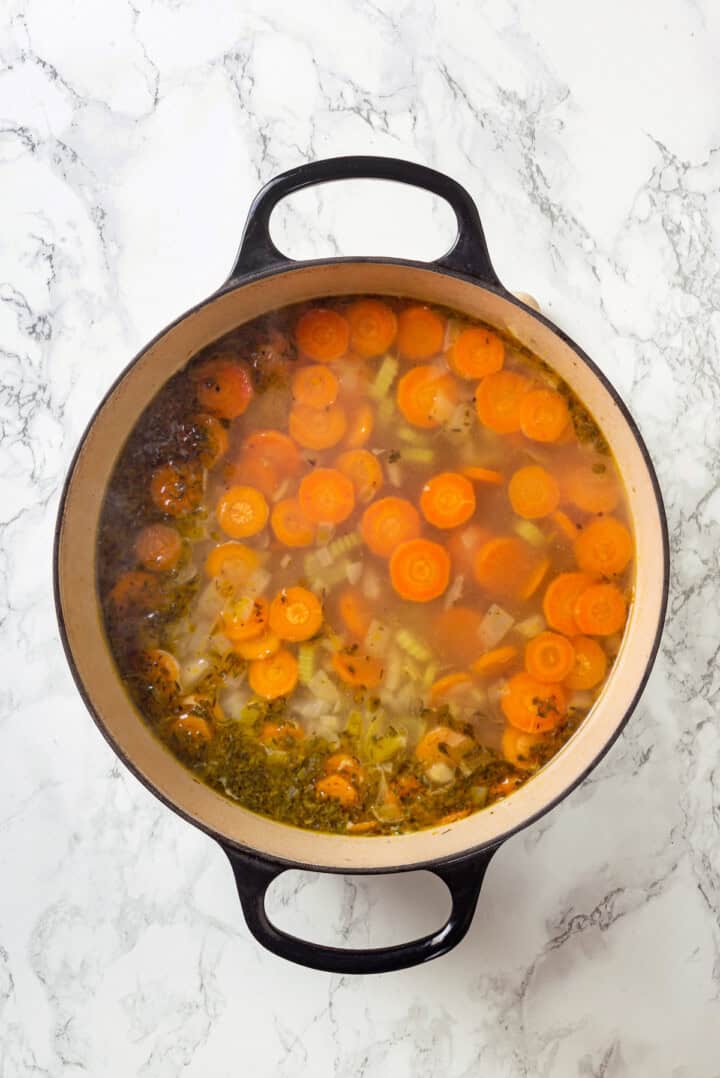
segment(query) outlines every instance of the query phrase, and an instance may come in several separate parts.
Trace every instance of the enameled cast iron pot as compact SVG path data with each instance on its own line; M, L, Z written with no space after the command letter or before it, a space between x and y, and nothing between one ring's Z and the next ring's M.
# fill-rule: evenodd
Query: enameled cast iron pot
M237 258L229 278L218 291L167 327L133 360L108 393L89 424L72 463L60 505L55 548L55 597L63 642L78 688L103 735L134 774L170 808L217 840L230 858L247 924L257 940L276 954L313 968L346 973L380 972L403 968L437 957L458 944L470 926L487 865L502 842L552 808L588 774L615 740L633 710L648 677L660 639L666 603L668 575L667 530L658 482L638 429L616 391L582 350L553 324L509 293L498 279L491 264L477 210L467 191L450 178L417 164L387 158L345 157L308 164L283 174L265 185L252 204ZM248 320L283 306L322 297L355 293L398 295L455 308L511 333L550 363L592 411L603 430L625 479L637 549L635 596L623 644L602 695L579 730L539 774L505 800L458 822L411 834L382 837L350 837L300 830L249 812L196 780L157 740L136 713L120 681L104 634L96 589L96 538L103 494L121 448L144 408L166 380L206 345ZM393 180L423 188L444 198L456 213L458 233L453 249L433 264L385 258L335 258L295 263L280 253L270 239L269 222L274 207L284 196L311 185L354 177ZM267 918L263 899L270 882L289 867L344 873L387 873L425 868L437 874L450 889L452 904L449 920L435 933L406 944L369 950L321 947L280 931Z

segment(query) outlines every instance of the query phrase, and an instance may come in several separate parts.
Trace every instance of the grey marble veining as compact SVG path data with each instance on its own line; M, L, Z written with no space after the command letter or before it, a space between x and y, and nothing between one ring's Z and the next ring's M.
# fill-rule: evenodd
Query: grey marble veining
M50 1075L366 1078L576 1078L718 1078L720 1074L720 736L718 722L720 462L720 8L711 0L607 1L599 5L524 0L306 3L220 0L7 0L0 8L0 699L0 1077ZM216 288L229 269L250 199L262 180L301 161L344 152L386 153L428 162L459 178L478 200L496 268L509 287L529 291L588 350L629 401L656 461L667 504L674 557L669 619L659 662L636 715L601 766L563 805L504 847L491 864L475 925L459 950L425 968L367 980L303 971L260 951L244 928L221 850L166 811L119 765L84 711L64 663L52 612L49 549L60 486L76 441L99 398L135 351L166 322ZM331 251L432 257L449 238L448 212L419 195L338 186L298 198L277 212L277 240L298 257ZM366 945L425 930L443 915L445 899L428 879L368 881L286 876L270 897L275 917L297 931Z

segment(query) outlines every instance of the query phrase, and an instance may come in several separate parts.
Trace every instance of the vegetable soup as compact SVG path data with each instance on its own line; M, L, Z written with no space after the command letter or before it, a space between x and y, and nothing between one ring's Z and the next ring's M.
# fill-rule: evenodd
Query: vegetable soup
M143 414L121 452L105 498L99 535L99 592L109 641L123 682L144 719L172 753L202 781L250 810L306 828L356 835L397 833L448 823L491 805L531 779L571 737L600 694L620 645L632 595L634 548L620 474L599 429L579 400L547 365L512 339L459 313L396 298L340 297L284 309L243 326L207 348L166 384Z

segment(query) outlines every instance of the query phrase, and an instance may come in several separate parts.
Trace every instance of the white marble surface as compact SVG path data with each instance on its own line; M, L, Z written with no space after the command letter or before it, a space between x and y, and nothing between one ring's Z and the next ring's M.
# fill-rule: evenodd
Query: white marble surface
M720 397L720 9L715 0L491 1L280 0L6 0L0 7L0 424L0 633L0 1075L175 1076L493 1078L717 1078L720 1074L720 734L718 728ZM530 291L593 355L630 402L654 455L667 501L674 553L670 615L660 660L636 717L592 778L547 818L504 846L492 865L471 934L457 952L427 967L375 979L341 978L295 968L258 949L242 923L228 864L217 846L166 811L119 765L84 711L62 657L52 610L50 546L59 489L75 443L100 396L134 352L168 320L216 288L230 266L248 202L261 181L306 159L345 152L386 153L432 163L465 183L479 202L498 273L510 287ZM417 195L334 189L280 212L278 233L296 254L374 252L430 256L442 249L448 216ZM439 920L444 900L425 880L284 879L271 904L281 922L331 940L386 941Z

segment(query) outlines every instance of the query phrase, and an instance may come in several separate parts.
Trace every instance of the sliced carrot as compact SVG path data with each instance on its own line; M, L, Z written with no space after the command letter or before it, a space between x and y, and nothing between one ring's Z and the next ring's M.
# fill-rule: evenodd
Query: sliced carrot
M205 746L213 737L213 732L210 723L202 717L192 713L181 715L172 725L172 733L175 739L186 749L199 749Z
M427 731L417 744L415 751L416 760L426 766L439 762L447 762L455 764L473 748L474 742L470 737L444 725L439 725Z
M444 593L448 585L451 565L449 556L440 544L421 538L407 540L396 547L390 559L390 575L393 588L402 598L415 602L426 602L439 597Z
M581 633L589 635L608 636L618 632L623 628L627 615L627 603L621 591L612 584L596 584L590 586L577 597L573 611L575 621Z
M236 582L240 583L247 579L258 567L259 561L257 552L239 542L226 542L216 546L210 551L205 564L206 574L210 577L218 577L222 575L227 575L233 578Z
M346 830L350 834L371 834L375 832L379 829L379 824L377 820L360 820L362 821L348 822Z
M419 305L404 308L401 312L398 321L397 348L400 355L407 360L426 360L442 351L445 334L446 322L445 318L427 306Z
M360 528L363 540L372 552L381 557L389 557L402 542L419 537L421 530L420 516L414 506L405 499L391 496L380 499L369 506L365 511L362 518Z
M631 561L633 554L633 540L626 526L614 517L602 517L593 520L581 531L575 542L575 555L580 569L586 572L597 573L607 576L621 573Z
M448 537L447 548L451 556L453 564L457 572L472 575L475 556L480 547L489 540L492 536L488 529L478 524L470 524L451 532Z
M290 437L282 432L274 429L262 429L254 431L245 438L242 444L242 449L245 454L252 456L269 465L282 477L296 475L302 469L302 460L297 447Z
M445 675L438 679L430 686L429 693L430 704L435 705L443 698L458 688L463 685L468 686L472 684L472 679L469 673L462 671L458 671Z
M294 337L300 351L313 360L326 363L339 359L347 353L350 340L350 326L346 318L337 312L328 308L317 307L308 309L300 318L295 326Z
M524 395L520 407L520 429L525 436L535 441L550 443L557 441L569 425L570 417L566 399L555 390L545 388L533 390Z
M500 434L512 433L520 430L522 400L531 388L531 381L520 373L509 370L501 370L484 378L478 385L475 396L476 409L479 420L483 425Z
M372 614L362 593L357 588L347 588L339 595L338 606L340 616L351 635L360 639L364 638L370 626L372 619Z
M501 744L502 753L506 760L521 770L534 770L539 765L533 750L544 743L545 739L542 735L529 733L508 724L504 729Z
M283 749L291 747L293 743L304 739L304 732L296 723L289 721L276 722L271 720L265 722L258 736L260 743L270 747Z
M556 479L544 468L538 465L530 465L516 470L509 481L508 494L513 510L518 516L533 520L547 516L557 508L560 498L560 491Z
M298 678L298 665L295 656L286 649L281 649L269 657L252 661L248 669L248 682L253 692L257 695L270 700L289 695L296 686Z
M242 658L249 660L265 659L275 654L280 650L281 642L275 633L269 630L260 636L243 641L233 642L233 650Z
M271 602L269 613L269 627L282 640L297 642L309 639L319 631L323 621L323 612L322 605L314 594L306 588L297 586L282 589Z
M585 512L592 514L610 514L618 505L620 498L620 490L618 482L608 466L600 463L594 466L584 465L577 467L566 476L564 482L564 493L571 502ZM596 472L596 467L604 470Z
M150 492L153 502L163 513L175 517L180 517L191 513L199 506L203 496L203 476L200 467L188 464L167 464L159 467L151 475Z
M350 343L352 348L358 355L368 358L376 357L386 352L394 343L398 328L398 320L391 307L379 300L368 299L354 302L347 310L347 316L350 326Z
M253 487L258 490L268 499L273 498L280 486L282 478L276 467L263 457L243 450L235 459L228 461L223 471L224 481L230 486L240 485Z
M551 627L569 637L578 635L579 631L574 616L574 606L581 593L594 583L594 579L590 574L573 572L574 573L561 573L550 583L545 592L543 603L543 612L546 620Z
M330 755L325 761L324 767L326 774L331 774L335 773L342 774L357 786L362 785L366 778L365 771L357 757L353 756L346 752L339 751Z
M286 546L295 548L311 546L315 540L316 532L316 526L306 515L302 508L298 498L294 497L280 500L273 507L270 519L271 527L277 539Z
M490 485L502 485L504 481L504 475L497 470L474 466L469 466L462 469L462 474L474 481Z
M253 396L253 390L250 372L246 364L227 356L220 356L203 362L190 373L195 385L196 399L203 409L218 417L230 420L235 419L246 411Z
M540 633L528 642L525 649L525 668L527 672L541 681L553 683L563 681L573 669L575 662L575 655L573 646L567 638L554 632L546 631Z
M168 651L157 648L152 648L140 653L137 662L137 672L142 681L143 688L149 691L157 702L167 705L179 691L180 666L174 656Z
M557 510L551 514L551 520L564 539L574 542L578 536L578 528L568 515L561 510Z
M564 718L567 707L566 695L562 687L556 684L550 685L541 681L527 673L518 673L510 679L501 698L501 708L508 722L518 729L528 733L542 733L556 728Z
M199 442L198 458L201 464L211 470L227 452L229 443L227 431L220 421L213 415L202 413L194 416L191 421L193 434Z
M114 609L118 614L125 615L133 613L143 613L156 610L162 603L162 591L158 578L155 574L137 570L133 570L120 574L109 593L109 599Z
M551 566L551 561L549 557L539 557L527 577L520 585L518 593L519 598L526 601L532 597L544 580Z
M366 444L373 430L375 414L371 406L366 403L359 403L356 408L350 420L343 444L352 449L360 448Z
M369 502L383 485L383 474L381 465L376 455L364 449L344 450L333 463L336 468L350 479L353 484L357 499L362 502Z
M502 339L491 331L475 325L461 331L450 348L447 356L448 364L455 373L466 379L479 379L502 370L504 362L505 348Z
M596 640L583 636L576 636L572 640L575 656L574 667L566 677L564 683L566 687L574 691L585 691L593 688L602 682L606 675L608 662L607 654Z
M269 514L268 504L260 491L250 486L237 485L232 487L221 496L216 508L217 520L224 532L232 538L240 539L251 536L261 531L267 522Z
M517 598L537 565L538 559L533 550L521 539L513 537L496 537L482 545L474 557L473 570L475 579L486 591L498 596L510 598Z
M458 386L452 375L429 365L423 365L411 369L401 377L398 383L396 400L398 408L409 424L431 430L449 419L458 400Z
M354 647L350 647L333 653L332 660L333 666L337 674L349 685L366 688L374 688L381 683L383 672L383 667L379 660L364 654Z
M518 648L512 645L505 645L485 652L471 664L471 671L477 676L493 676L514 663L518 656Z
M395 790L396 794L401 801L414 797L418 792L422 790L422 784L413 774L400 774L395 783Z
M295 404L291 409L289 417L289 432L296 442L305 448L318 451L330 448L340 442L347 430L347 418L345 410L340 404L335 403L324 409L315 409L302 404Z
M420 496L420 506L422 514L429 523L441 529L454 528L467 522L474 513L476 506L474 489L468 478L456 472L443 472L426 481Z
M321 778L315 783L315 789L319 798L323 800L328 798L337 801L343 808L350 808L357 802L359 795L355 786L346 778L339 774L335 773Z
M135 542L135 552L139 561L146 570L157 572L162 572L171 570L176 566L182 551L182 541L176 529L167 525L159 524L153 524L145 527L137 536Z
M256 598L244 597L234 601L222 612L222 627L224 635L233 641L240 641L252 639L263 635L267 628L268 616L268 603L263 597Z
M433 623L431 640L433 649L441 661L456 662L463 665L469 664L477 655L480 645L480 627L484 616L479 610L464 606L456 605L442 611Z
M334 403L339 391L339 383L337 377L328 367L321 364L301 367L294 375L291 386L292 396L299 403L315 409L322 409Z
M355 503L355 496L353 484L348 477L336 469L330 468L318 468L303 478L299 487L299 501L302 509L307 518L316 523L340 523L349 517L353 511Z

